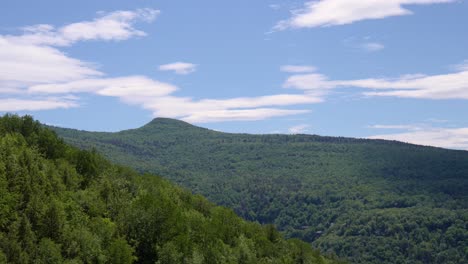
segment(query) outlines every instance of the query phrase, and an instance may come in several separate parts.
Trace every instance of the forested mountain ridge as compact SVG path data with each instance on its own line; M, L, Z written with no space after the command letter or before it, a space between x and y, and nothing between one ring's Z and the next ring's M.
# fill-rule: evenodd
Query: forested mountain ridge
M241 220L232 210L214 205L199 195L194 195L157 176L151 175L140 175L131 169L111 164L95 152L77 149L66 144L52 132L28 116L22 117L8 115L0 118L0 263L37 263L41 264L66 263L152 263L162 264L185 263L291 263L340 263L335 260L325 258L308 244L296 239L285 240L272 225L263 226Z
M468 263L468 152L420 146L391 141L326 137L310 135L256 135L223 133L201 128L176 120L158 118L141 128L112 133L89 132L58 128L52 128L68 142L78 147L88 149L95 148L114 162L131 166L141 171L148 171L162 175L221 205L229 206L246 219L275 224L289 236L305 239L324 251L333 252L356 263Z

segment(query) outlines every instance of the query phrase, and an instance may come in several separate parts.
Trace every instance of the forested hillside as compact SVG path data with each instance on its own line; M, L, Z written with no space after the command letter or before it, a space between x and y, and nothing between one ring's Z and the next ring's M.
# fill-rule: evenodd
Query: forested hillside
M95 152L84 151L64 144L53 132L45 128L30 117L5 116L0 119L0 263L114 263L168 263L334 263L338 262L324 258L308 244L294 239L286 241L272 225L263 226L247 222L236 216L232 210L213 205L204 198L174 186L166 180L154 175L140 175L132 170L111 164Z
M305 239L326 252L333 252L356 263L468 263L468 152L425 147L390 141L324 137L309 135L255 135L222 133L192 126L180 121L158 118L141 128L114 133L102 133L53 128L65 141L84 149L95 148L114 162L131 166L141 171L162 175L221 205L229 206L246 219L277 225L287 236Z

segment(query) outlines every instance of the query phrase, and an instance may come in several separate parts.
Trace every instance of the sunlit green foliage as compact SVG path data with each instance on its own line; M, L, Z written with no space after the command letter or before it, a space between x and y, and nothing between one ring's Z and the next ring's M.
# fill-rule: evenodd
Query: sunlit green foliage
M262 135L228 134L195 127L183 122L160 118L141 128L114 133L96 133L54 128L67 142L85 149L95 148L115 162L164 176L218 204L228 206L244 218L262 223L274 223L288 236L304 239L326 252L333 252L354 262L369 263L468 263L468 152L425 147L388 141L324 137L309 135ZM245 259L249 260L247 246L243 245Z
M140 175L127 168L111 165L94 151L89 152L66 145L49 130L44 128L30 117L5 116L0 119L0 263L152 263L336 263L337 261L326 259L304 242L284 239L280 236L270 236L277 230L254 223L249 223L236 216L232 210L213 205L201 196L195 196L159 177L151 175Z

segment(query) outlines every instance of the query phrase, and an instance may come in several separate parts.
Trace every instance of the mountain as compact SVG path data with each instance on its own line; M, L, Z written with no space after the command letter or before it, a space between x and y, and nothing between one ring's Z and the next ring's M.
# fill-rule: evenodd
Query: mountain
M194 195L157 176L151 175L140 175L131 169L111 164L97 153L77 149L66 144L52 132L28 116L22 117L8 115L0 118L0 263L33 263L38 264L71 263L149 263L153 264L194 263L319 263L323 264L339 262L322 256L308 244L295 239L285 240L272 225L262 226L257 223L246 222L234 214L232 210L214 205L199 195Z
M288 236L303 239L326 252L332 252L355 263L468 263L468 152L420 146L391 141L327 137L312 135L256 135L223 133L193 126L181 121L159 118L140 128L113 133L91 132L52 127L68 143L84 149L95 149L114 162L135 168L141 172L155 173L208 198L218 204L230 207L243 218L262 223L273 223Z

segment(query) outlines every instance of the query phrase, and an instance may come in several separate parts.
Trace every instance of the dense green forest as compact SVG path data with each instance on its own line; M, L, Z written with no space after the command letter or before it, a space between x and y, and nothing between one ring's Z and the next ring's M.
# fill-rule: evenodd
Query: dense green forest
M52 128L66 141L81 148L90 149L94 147L112 161L133 167L142 172L150 172L162 175L196 193L202 194L219 205L229 206L245 219L274 224L289 237L299 238L308 241L325 252L332 252L355 263L468 263L468 152L426 147L389 141L323 137L311 135L255 135L222 133L201 128L176 120L159 118L140 128L114 133L89 132L58 128Z
M95 152L82 150L67 145L52 132L28 116L22 117L8 115L0 118L0 263L111 263L115 264L126 263L255 263L339 263L334 260L326 259L308 244L295 239L285 240L272 225L263 226L242 220L232 210L214 205L201 196L192 194L155 175L140 175L130 169L111 164Z

